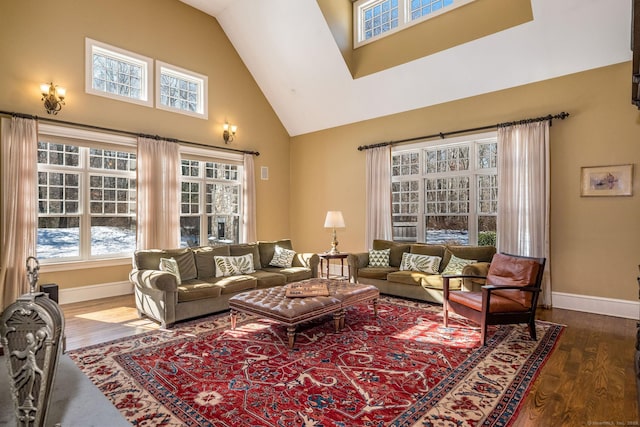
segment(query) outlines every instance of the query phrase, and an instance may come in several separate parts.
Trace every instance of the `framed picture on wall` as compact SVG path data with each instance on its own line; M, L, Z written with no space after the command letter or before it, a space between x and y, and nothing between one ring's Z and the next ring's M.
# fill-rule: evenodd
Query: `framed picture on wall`
M632 196L633 164L627 164L625 165L617 165L590 167L581 167L581 196Z

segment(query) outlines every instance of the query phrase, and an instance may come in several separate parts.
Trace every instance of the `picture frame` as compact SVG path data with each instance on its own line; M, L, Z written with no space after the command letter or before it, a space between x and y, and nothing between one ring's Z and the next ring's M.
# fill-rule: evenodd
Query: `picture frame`
M622 165L614 165L586 167L581 167L581 196L585 197L612 196L632 196L633 164L624 164Z

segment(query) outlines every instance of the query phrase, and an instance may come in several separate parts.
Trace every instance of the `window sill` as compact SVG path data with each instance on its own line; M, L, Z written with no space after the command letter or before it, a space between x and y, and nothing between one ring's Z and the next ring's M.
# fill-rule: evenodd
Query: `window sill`
M100 260L80 261L58 262L47 263L45 262L41 262L40 267L40 273L46 273L94 268L131 265L132 261L130 256L125 258L117 258Z

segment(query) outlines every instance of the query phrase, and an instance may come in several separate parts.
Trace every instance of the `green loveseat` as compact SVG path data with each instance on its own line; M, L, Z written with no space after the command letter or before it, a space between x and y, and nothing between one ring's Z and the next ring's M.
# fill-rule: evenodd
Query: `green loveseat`
M276 245L293 251L291 241L287 239L276 241L262 241L251 244L239 244L172 249L137 250L133 256L133 269L130 273L129 278L134 287L136 307L140 316L145 315L161 323L162 327L169 327L175 322L228 309L228 301L231 296L243 291L280 286L286 283L317 277L319 258L317 254L309 253L295 253L291 267L272 267L270 263L274 255ZM240 256L252 253L255 272L230 276L216 277L216 267L214 263L214 256ZM159 269L160 258L173 258L177 263L181 283L179 285L176 275Z
M349 254L347 258L352 282L376 285L381 293L431 302L442 303L442 273L445 269L454 255L458 258L466 260L473 260L477 262L464 266L458 274L486 276L491 259L496 252L496 248L492 246L443 245L419 243L412 244L395 242L386 240L373 240L372 250L382 250L389 249L389 266L370 266L369 252ZM441 257L437 275L420 271L404 270L399 269L404 252L414 254ZM475 290L484 284L482 280L456 279L451 281L450 289L462 289Z

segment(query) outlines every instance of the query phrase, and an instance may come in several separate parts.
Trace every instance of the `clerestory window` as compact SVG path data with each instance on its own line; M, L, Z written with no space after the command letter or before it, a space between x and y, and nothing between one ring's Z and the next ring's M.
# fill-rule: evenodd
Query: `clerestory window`
M405 28L461 6L475 0L359 0L354 3L353 9L354 23L354 47L357 47Z
M392 197L393 239L398 241L457 244L495 245L498 189L497 184L497 138L493 133L480 135L471 138L453 139L447 143L425 143L395 148L392 155Z
M156 61L156 106L157 108L189 115L205 119L209 118L208 117L207 105L208 77L176 66Z

